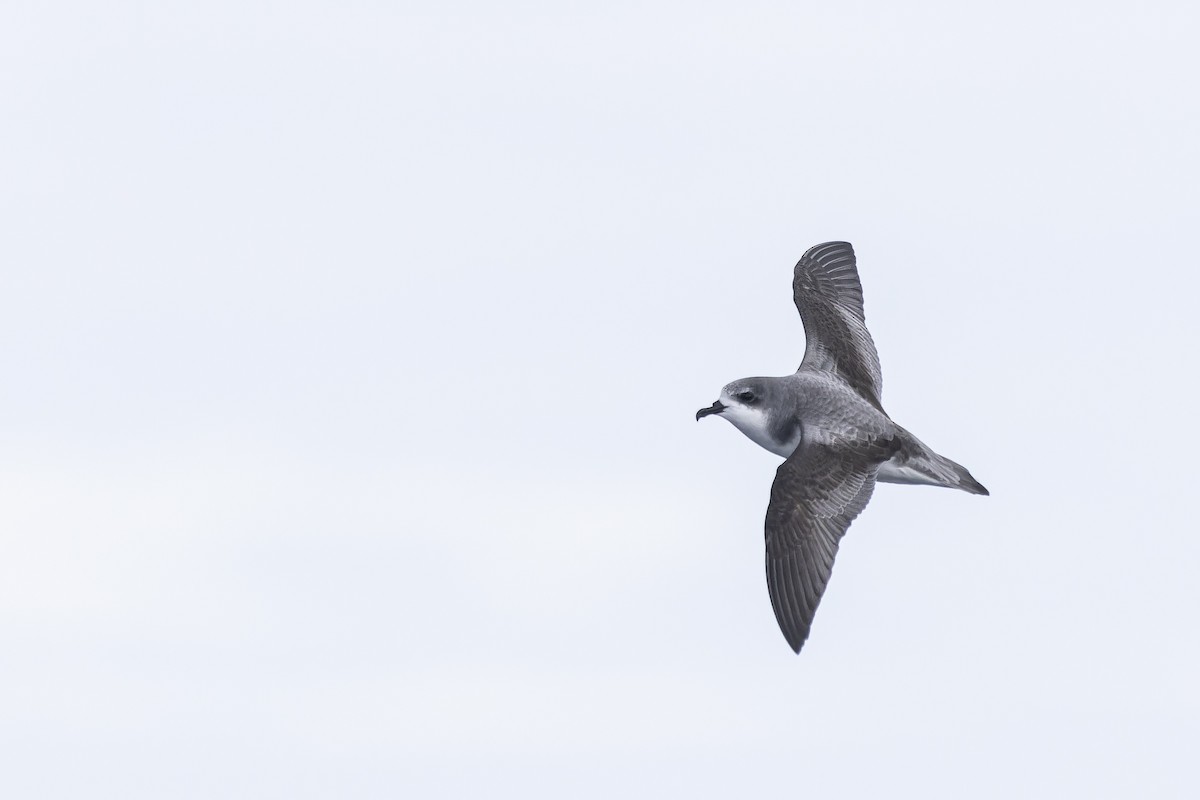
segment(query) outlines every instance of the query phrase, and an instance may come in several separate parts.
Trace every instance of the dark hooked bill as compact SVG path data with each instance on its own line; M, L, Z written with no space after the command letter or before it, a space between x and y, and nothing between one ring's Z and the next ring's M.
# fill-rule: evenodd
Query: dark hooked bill
M696 412L696 419L697 421L706 416L713 414L719 414L725 410L726 406L718 400L710 407L701 409Z

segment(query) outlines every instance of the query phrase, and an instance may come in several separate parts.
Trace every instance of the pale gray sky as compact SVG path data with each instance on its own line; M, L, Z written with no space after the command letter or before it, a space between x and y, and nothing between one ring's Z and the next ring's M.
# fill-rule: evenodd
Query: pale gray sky
M827 797L1197 797L1200 554L1193 500L1199 132L1197 12L1191 3L789 3L447 4L8 2L0 12L0 368L0 795L15 798L716 798L812 794ZM849 533L805 652L792 656L771 615L762 572L762 516L777 460L719 421L692 420L729 379L794 370L804 339L790 296L791 266L806 247L833 238L855 243L891 415L990 487L993 497L884 485Z

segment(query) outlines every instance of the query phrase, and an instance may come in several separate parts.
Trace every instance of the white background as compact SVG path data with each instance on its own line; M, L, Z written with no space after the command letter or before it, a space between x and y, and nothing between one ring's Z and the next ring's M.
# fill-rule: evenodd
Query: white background
M1194 510L1200 129L1194 3L382 3L12 3L0 11L0 791L7 798L1198 797L1200 549ZM883 486L848 535L808 645L794 657L776 628L763 581L762 519L777 460L721 421L692 419L730 379L794 370L804 339L790 296L791 266L807 246L832 238L855 243L891 415L990 487L990 499L923 487Z

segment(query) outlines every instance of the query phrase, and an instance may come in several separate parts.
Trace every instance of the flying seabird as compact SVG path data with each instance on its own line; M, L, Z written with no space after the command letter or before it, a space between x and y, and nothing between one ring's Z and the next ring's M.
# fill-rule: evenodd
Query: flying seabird
M758 445L786 459L776 472L765 521L767 585L776 619L790 647L799 654L827 584L842 535L867 504L877 481L942 486L987 496L988 492L964 467L940 455L891 420L880 403L882 381L878 355L865 323L862 292L852 245L835 241L812 246L794 267L793 298L801 316L806 338L806 351L797 373L781 377L750 377L726 384L714 405L697 411L696 419L715 414L725 418Z

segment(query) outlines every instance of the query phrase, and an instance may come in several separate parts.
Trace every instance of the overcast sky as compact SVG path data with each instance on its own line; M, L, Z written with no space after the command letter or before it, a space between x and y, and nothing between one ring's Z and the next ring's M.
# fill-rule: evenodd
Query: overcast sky
M640 3L5 2L0 10L0 663L0 795L13 798L335 798L1196 797L1200 723L1200 544L1194 510L1200 131L1194 3ZM777 460L722 421L692 419L733 378L794 371L804 338L790 295L791 267L807 246L835 238L854 242L891 416L988 485L992 497L886 484L849 532L805 651L794 657L774 623L763 577L762 519Z

